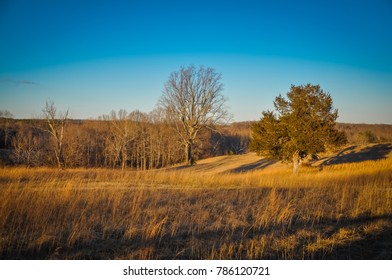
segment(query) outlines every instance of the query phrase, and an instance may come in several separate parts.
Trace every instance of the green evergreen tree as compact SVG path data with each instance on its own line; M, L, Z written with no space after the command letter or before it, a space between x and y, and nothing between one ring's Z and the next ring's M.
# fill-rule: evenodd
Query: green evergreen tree
M264 111L261 120L254 124L251 129L252 133L252 139L250 145L250 150L254 151L261 155L282 160L292 160L293 164L293 172L297 173L303 158L309 155L314 155L324 151L328 145L336 145L346 143L346 137L344 133L336 130L335 125L338 114L338 110L333 108L333 104L331 96L323 91L319 85L314 85L308 84L304 86L296 86L292 85L290 90L287 94L287 99L280 95L276 97L274 102L275 112L271 111Z

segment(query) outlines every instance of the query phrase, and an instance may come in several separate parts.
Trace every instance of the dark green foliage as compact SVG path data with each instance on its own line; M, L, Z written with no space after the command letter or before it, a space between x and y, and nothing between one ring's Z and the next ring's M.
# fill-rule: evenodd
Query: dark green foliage
M253 124L251 127L252 138L250 144L250 150L255 151L260 155L272 158L282 158L282 154L283 149L282 145L284 141L285 132L279 121L276 117L274 113L270 111L263 111L263 116L259 122Z
M360 142L367 144L368 143L374 143L378 142L377 136L372 132L368 130L367 131L359 133Z
M337 110L333 108L332 100L331 96L323 91L319 85L312 85L308 84L305 86L296 86L292 85L290 90L287 94L287 99L280 95L275 99L274 104L276 112L268 111L263 112L263 116L259 122L255 123L252 127L252 137L250 149L262 155L283 160L293 160L295 172L302 159L308 155L313 155L324 151L328 145L334 145L346 143L346 138L344 133L335 129L335 122L338 116Z

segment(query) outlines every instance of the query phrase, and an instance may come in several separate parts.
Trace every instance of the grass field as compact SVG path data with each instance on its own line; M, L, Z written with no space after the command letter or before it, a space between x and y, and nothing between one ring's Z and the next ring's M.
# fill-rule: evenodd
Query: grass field
M392 169L391 144L380 144L365 147L349 147L332 156L326 156L308 166L302 166L298 175L292 175L290 166L277 162L260 158L253 154L220 157L201 161L194 167L177 166L168 169L142 172L101 169L74 169L70 170L11 168L0 169L0 259L392 259Z

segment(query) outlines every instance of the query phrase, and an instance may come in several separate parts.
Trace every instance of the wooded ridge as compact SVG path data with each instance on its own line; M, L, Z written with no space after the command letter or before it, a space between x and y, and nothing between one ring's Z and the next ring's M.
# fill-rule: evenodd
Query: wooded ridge
M125 122L118 119L119 113L112 113L112 117L106 116L96 120L83 120L69 119L64 129L65 136L63 146L64 159L66 167L88 167L129 168L142 170L165 167L183 162L183 149L179 137L174 131L170 124L159 118L159 112L143 113L139 111L135 111L128 114L131 118ZM53 140L47 129L46 119L22 119L0 118L0 165L56 166L56 161L53 155ZM197 160L221 155L231 155L247 153L250 139L250 128L253 122L236 122L225 125L217 125L214 130L202 129L196 140L196 150ZM346 132L348 144L360 144L384 142L392 142L392 125L382 124L359 124L337 123L337 128Z

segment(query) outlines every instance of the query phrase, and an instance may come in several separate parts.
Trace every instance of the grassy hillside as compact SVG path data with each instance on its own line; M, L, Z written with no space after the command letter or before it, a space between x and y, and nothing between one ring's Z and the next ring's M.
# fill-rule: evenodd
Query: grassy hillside
M336 154L325 155L317 161L303 167L298 175L292 175L290 166L258 157L253 154L219 157L201 161L194 167L179 166L162 170L137 172L102 169L75 169L69 170L9 168L0 169L0 258L5 259L277 259L392 259L392 168L391 145L379 144L370 146L350 146Z

